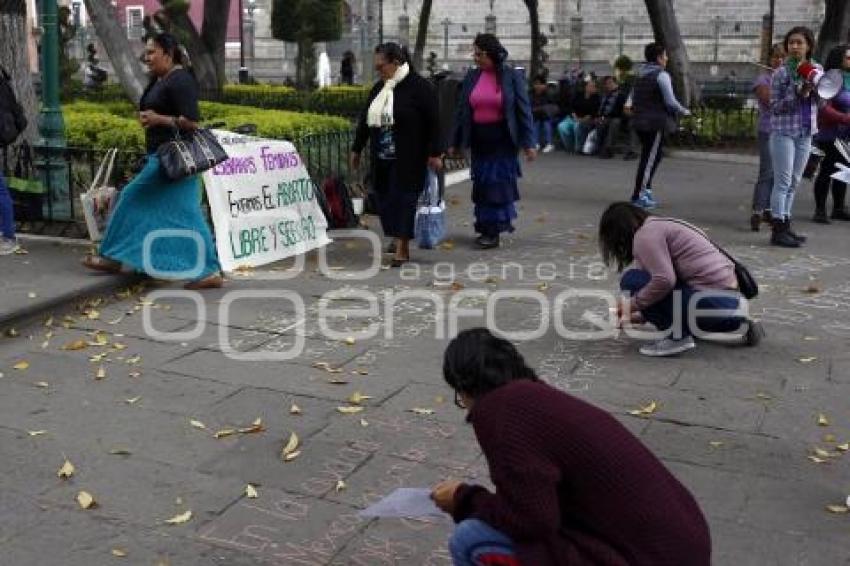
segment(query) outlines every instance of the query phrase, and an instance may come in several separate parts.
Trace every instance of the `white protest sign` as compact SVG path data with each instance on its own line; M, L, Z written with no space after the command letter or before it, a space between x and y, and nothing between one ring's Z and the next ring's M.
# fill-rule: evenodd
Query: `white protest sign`
M222 268L226 271L270 263L326 245L332 241L326 235L327 221L315 196L315 186L293 144L286 141L260 139L217 130L215 134L230 158L203 174L204 182L215 230L217 251Z

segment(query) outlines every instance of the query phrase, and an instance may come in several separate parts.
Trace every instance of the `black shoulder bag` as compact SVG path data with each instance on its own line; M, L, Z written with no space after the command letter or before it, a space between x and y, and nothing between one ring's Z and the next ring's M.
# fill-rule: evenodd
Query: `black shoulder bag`
M174 128L175 135L174 139L159 146L157 150L161 168L166 177L173 181L177 180L203 172L228 159L227 154L209 129L199 128L187 133Z
M740 262L722 247L708 237L703 231L691 224L681 220L673 218L657 218L657 219L671 221L687 227L700 234L733 263L734 271L738 285L738 289L743 296L748 299L755 298L759 292L759 288L757 282L750 272L747 267Z

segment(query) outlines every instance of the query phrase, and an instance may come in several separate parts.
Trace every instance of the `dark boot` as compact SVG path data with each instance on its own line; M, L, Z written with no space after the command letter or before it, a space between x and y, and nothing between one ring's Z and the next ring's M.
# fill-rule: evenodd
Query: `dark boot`
M812 220L816 223L823 224L829 224L831 223L827 215L825 210L821 209L816 209Z
M762 217L758 212L753 212L750 218L750 224L752 232L758 232L760 228L760 225Z
M790 218L785 220L785 224L787 233L801 244L806 242L807 237L796 233L793 231L791 222Z
M762 214L762 218L763 222L768 224L772 224L773 220L772 214L771 214L770 210L764 210Z
M781 220L774 220L772 224L772 233L770 241L772 245L789 248L796 248L800 247L800 242L793 238L787 231L785 222Z
M498 234L494 236L483 235L479 237L476 241L477 246L481 249L490 249L494 248L499 247L500 239Z
M834 209L831 215L831 219L846 221L850 220L850 212L845 208L838 209Z

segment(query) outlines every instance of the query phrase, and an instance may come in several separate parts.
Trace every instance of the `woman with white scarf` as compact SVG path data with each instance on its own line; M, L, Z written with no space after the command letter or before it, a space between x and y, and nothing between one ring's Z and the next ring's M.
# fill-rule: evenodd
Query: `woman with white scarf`
M440 138L437 99L433 86L411 68L407 51L396 43L389 42L378 46L375 51L374 67L380 79L371 90L367 104L359 119L350 160L352 169L359 169L361 153L369 141L371 176L378 201L379 214L384 234L394 239L392 267L399 267L410 260L409 242L414 237L414 223L418 198L427 183L429 168L437 172L442 166L442 146Z

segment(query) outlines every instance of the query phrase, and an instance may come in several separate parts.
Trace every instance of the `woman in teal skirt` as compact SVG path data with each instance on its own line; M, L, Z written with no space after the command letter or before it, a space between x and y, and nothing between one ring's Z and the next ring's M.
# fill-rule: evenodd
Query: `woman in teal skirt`
M186 132L195 129L199 120L198 89L195 79L182 65L182 55L177 41L171 34L161 33L148 40L144 57L153 78L141 97L139 119L145 131L147 158L144 168L121 192L108 224L98 255L87 255L83 262L86 267L99 271L118 272L125 266L161 279L189 279L186 289L218 288L224 284L211 233L200 208L200 183L197 175L173 181L163 175L157 153L158 146L172 140L175 127Z

